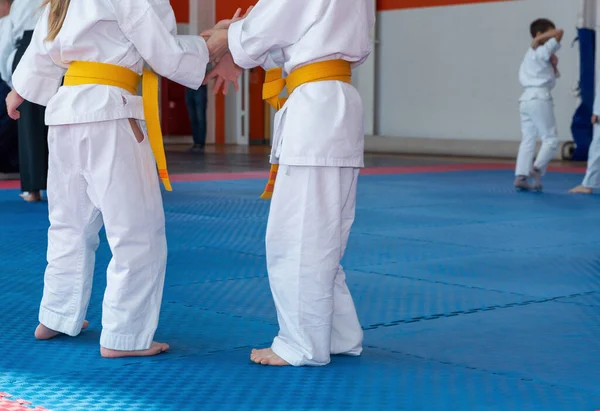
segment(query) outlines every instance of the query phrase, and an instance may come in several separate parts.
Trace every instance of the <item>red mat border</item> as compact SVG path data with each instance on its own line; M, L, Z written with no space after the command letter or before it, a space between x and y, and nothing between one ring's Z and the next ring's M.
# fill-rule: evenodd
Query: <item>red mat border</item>
M438 173L464 171L480 171L503 170L509 170L514 168L513 164L490 163L468 163L466 164L450 164L418 166L392 167L382 167L366 168L361 171L361 175L384 175L407 174L432 173ZM225 181L257 179L268 179L268 171L249 171L247 172L215 173L178 174L170 176L173 182ZM551 166L548 171L567 173L585 173L585 167ZM0 181L0 189L18 189L20 185L18 180L8 180L4 181Z

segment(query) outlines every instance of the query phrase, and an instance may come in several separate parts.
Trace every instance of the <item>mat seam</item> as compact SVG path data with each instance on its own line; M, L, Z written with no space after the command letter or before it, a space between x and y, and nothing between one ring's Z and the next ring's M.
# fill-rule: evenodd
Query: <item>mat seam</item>
M600 390L592 390L580 387L576 387L569 385L555 384L529 377L521 376L513 376L505 372L494 371L484 368L470 366L466 364L449 361L441 360L435 358L427 357L395 350L383 348L375 345L366 345L365 347L395 354L403 355L411 358L438 363L439 364L452 366L463 369L483 373L485 374L499 376L504 378L542 385L549 387L569 390L573 392L582 392L592 394L596 396L600 394Z

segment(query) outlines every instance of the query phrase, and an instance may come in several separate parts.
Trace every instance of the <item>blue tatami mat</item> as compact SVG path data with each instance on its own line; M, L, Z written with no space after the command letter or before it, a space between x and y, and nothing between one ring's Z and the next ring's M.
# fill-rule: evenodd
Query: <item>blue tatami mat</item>
M48 223L46 204L24 204L14 190L0 190L0 313L2 354L0 358L0 411L4 392L32 403L21 409L40 407L53 411L306 410L593 411L600 408L600 196L570 196L565 192L582 180L579 174L548 173L545 193L515 193L510 171L472 171L460 172L368 176L360 177L356 220L343 263L365 333L365 352L361 358L334 357L330 366L319 368L266 368L249 363L250 349L269 345L278 328L266 272L264 239L269 203L258 199L264 180L175 183L174 192L164 194L169 250L169 258L161 318L156 339L171 344L171 352L157 357L104 360L99 355L102 301L110 252L103 235L98 253L93 293L88 314L91 327L76 338L64 337L41 343L32 338L42 291Z

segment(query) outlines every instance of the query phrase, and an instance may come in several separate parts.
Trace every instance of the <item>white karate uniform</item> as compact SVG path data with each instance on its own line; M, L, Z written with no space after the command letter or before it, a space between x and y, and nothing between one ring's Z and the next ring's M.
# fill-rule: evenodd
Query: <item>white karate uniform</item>
M10 12L8 16L4 18L5 21L0 28L0 77L11 87L11 82L13 62L17 51L17 43L23 36L25 32L34 30L41 13L40 8L44 0L14 0L11 6Z
M271 203L266 240L268 273L281 329L272 346L273 351L291 365L324 365L330 362L330 354L360 355L363 335L340 261L344 253L354 217L357 178L363 163L364 139L362 102L357 90L351 85L336 80L305 84L297 88L276 115L271 161L280 165ZM343 59L357 66L367 58L371 50L370 34L375 22L375 8L373 0L355 0L350 8L346 0L319 0L307 2L303 0L260 0L246 19L232 25L229 30L229 46L236 64L244 68L264 66L270 57L288 73L299 67L318 61Z
M48 195L50 219L48 258L43 299L40 311L40 322L51 329L76 336L81 330L90 298L95 252L99 242L98 233L104 222L113 257L107 271L107 285L103 306L103 329L100 344L106 348L120 350L142 350L150 347L158 323L167 257L163 207L155 162L147 137L139 144L128 119L144 120L142 99L116 87L97 85L60 87L63 75L72 61L91 61L120 65L141 74L145 61L158 73L187 87L198 88L203 81L209 55L204 39L194 36L176 36L176 21L168 0L85 0L71 3L62 29L54 41L46 42L48 11L47 7L34 33L33 40L13 76L14 89L27 100L46 106L46 123L50 125Z
M582 185L587 188L596 189L600 188L600 125L595 124L593 130L593 139L589 149L586 173ZM593 114L600 117L600 81L597 81L596 87L596 91L593 110Z
M0 80L6 83L6 79L4 78L8 75L5 74L7 63L8 58L3 55L8 53L7 52L8 47L12 44L10 40L10 25L8 16L0 18Z
M557 77L550 61L551 56L559 50L561 44L554 37L536 49L529 48L520 67L519 78L521 83L525 90L520 99L520 107L522 138L518 154L515 175L520 176L529 176L533 166L543 174L558 149L558 141L553 102L551 91L555 86ZM534 162L538 137L542 139L542 146Z

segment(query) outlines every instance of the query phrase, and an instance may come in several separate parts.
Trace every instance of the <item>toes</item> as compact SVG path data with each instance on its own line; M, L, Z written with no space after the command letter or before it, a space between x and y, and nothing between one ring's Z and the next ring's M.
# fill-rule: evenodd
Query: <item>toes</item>
M266 358L265 356L257 355L255 354L250 357L251 361L257 364L263 364L263 360L264 362Z
M153 355L159 354L168 351L169 349L170 348L168 344L160 343L154 343L148 351Z
M287 365L287 363L283 364L285 362L273 352L271 348L267 348L265 349L253 349L250 356L250 360L254 363L267 366L272 365Z
M35 337L39 340L46 340L51 339L59 335L59 333L48 328L42 324L39 324L34 333Z
M250 356L250 359L255 362L256 362L261 359L260 358L264 356L262 355L265 350L261 349L252 349Z
M61 333L50 329L42 324L39 324L35 331L34 335L36 339L43 340L51 339L60 335L61 335ZM81 330L85 330L89 326L89 322L86 320L83 324Z
M148 354L152 355L156 355L161 353L163 352L161 347L159 345L148 350Z
M169 345L164 343L159 343L153 342L150 348L146 350L134 351L125 351L113 350L101 347L101 356L105 358L117 358L130 357L151 356L158 355L167 351L170 349Z

